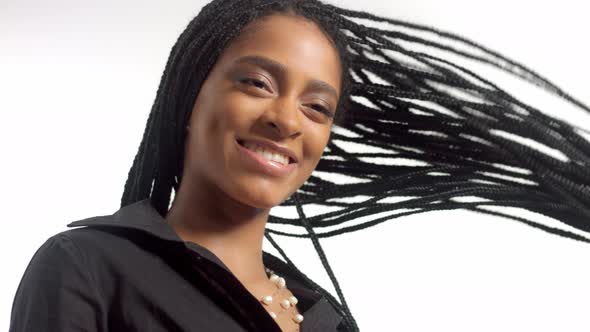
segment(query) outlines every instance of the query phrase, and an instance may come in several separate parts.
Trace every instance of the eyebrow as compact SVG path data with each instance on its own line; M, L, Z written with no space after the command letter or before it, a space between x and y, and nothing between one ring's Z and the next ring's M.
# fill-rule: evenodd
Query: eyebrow
M279 62L263 56L255 55L249 55L238 58L235 62L236 64L243 63L248 63L259 66L271 72L278 73L283 76L286 76L287 71L287 67ZM338 99L338 95L335 88L329 84L325 82L320 80L313 79L309 81L309 86L311 89L324 91L332 95L336 99Z

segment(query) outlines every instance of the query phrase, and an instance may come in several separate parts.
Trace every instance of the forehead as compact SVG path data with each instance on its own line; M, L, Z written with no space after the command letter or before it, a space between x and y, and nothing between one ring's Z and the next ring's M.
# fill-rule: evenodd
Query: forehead
M271 15L257 20L244 27L238 36L230 43L221 56L219 61L229 65L241 57L251 55L260 55L271 59L284 65L290 75L305 79L312 79L324 81L339 91L341 82L341 71L338 51L329 38L316 24L302 17L282 15Z

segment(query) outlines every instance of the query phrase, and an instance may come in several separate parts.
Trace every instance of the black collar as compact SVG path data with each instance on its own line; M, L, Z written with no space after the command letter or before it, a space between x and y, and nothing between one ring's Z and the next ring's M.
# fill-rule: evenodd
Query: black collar
M228 271L230 271L228 267L214 254L206 248L193 242L182 240L173 229L157 211L150 202L150 199L145 199L123 207L113 214L105 216L92 217L76 221L68 224L67 227L88 226L106 226L128 228L137 230L148 233L153 236L163 240L183 244L189 247L197 252L201 255L216 263Z
M177 244L183 245L195 251L203 257L215 263L231 273L229 269L216 255L206 248L193 242L182 240L173 229L158 212L151 203L150 199L144 199L121 208L112 215L98 216L88 218L72 222L66 225L69 227L86 226L98 226L117 227L138 230L149 234L162 240ZM291 279L289 288L301 299L304 298L316 304L309 310L322 312L321 318L314 322L307 321L305 325L313 325L327 323L336 325L342 319L322 295L304 287L296 281L294 287ZM286 271L285 267L286 265L283 261L267 252L263 252L263 260L265 265L276 271Z

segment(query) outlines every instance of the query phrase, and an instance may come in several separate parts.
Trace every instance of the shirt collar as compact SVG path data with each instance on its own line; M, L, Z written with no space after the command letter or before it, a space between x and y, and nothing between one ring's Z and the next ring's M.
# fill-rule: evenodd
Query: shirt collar
M91 217L66 224L68 227L87 226L102 226L128 228L146 232L153 236L163 240L178 243L184 245L197 252L202 256L218 264L228 271L230 271L228 267L214 254L208 249L196 243L182 240L170 225L159 213L153 206L149 198L128 205L121 208L118 211L111 215Z
M80 226L99 227L103 226L112 227L128 228L146 232L153 236L163 240L183 245L197 252L202 256L219 265L231 273L229 269L216 255L206 248L193 242L182 240L170 225L159 213L153 206L149 198L128 205L121 208L112 215L96 216L72 222L66 225L69 227L76 227ZM321 317L315 317L316 319L308 320L305 325L328 324L337 325L341 318L334 310L324 297L318 293L304 287L298 282L291 279L289 288L298 295L309 299L316 304L309 310L322 312ZM276 257L266 252L263 252L263 259L265 264L270 268L284 269L284 263Z
M110 226L137 229L149 233L154 236L164 240L178 242L184 242L151 204L150 199L145 199L140 201L130 204L119 209L118 211L111 215L92 217L80 220L67 224L68 227L87 226Z

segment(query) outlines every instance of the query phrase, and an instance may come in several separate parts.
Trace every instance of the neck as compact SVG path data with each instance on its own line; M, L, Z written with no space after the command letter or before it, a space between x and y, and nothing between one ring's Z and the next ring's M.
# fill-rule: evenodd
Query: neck
M268 281L267 280L262 259L262 246L264 233L270 209L261 209L246 205L230 197L218 188L195 183L189 183L186 177L182 182L171 208L165 218L182 240L196 243L206 248L216 255L230 270L236 277L244 283L254 284Z

